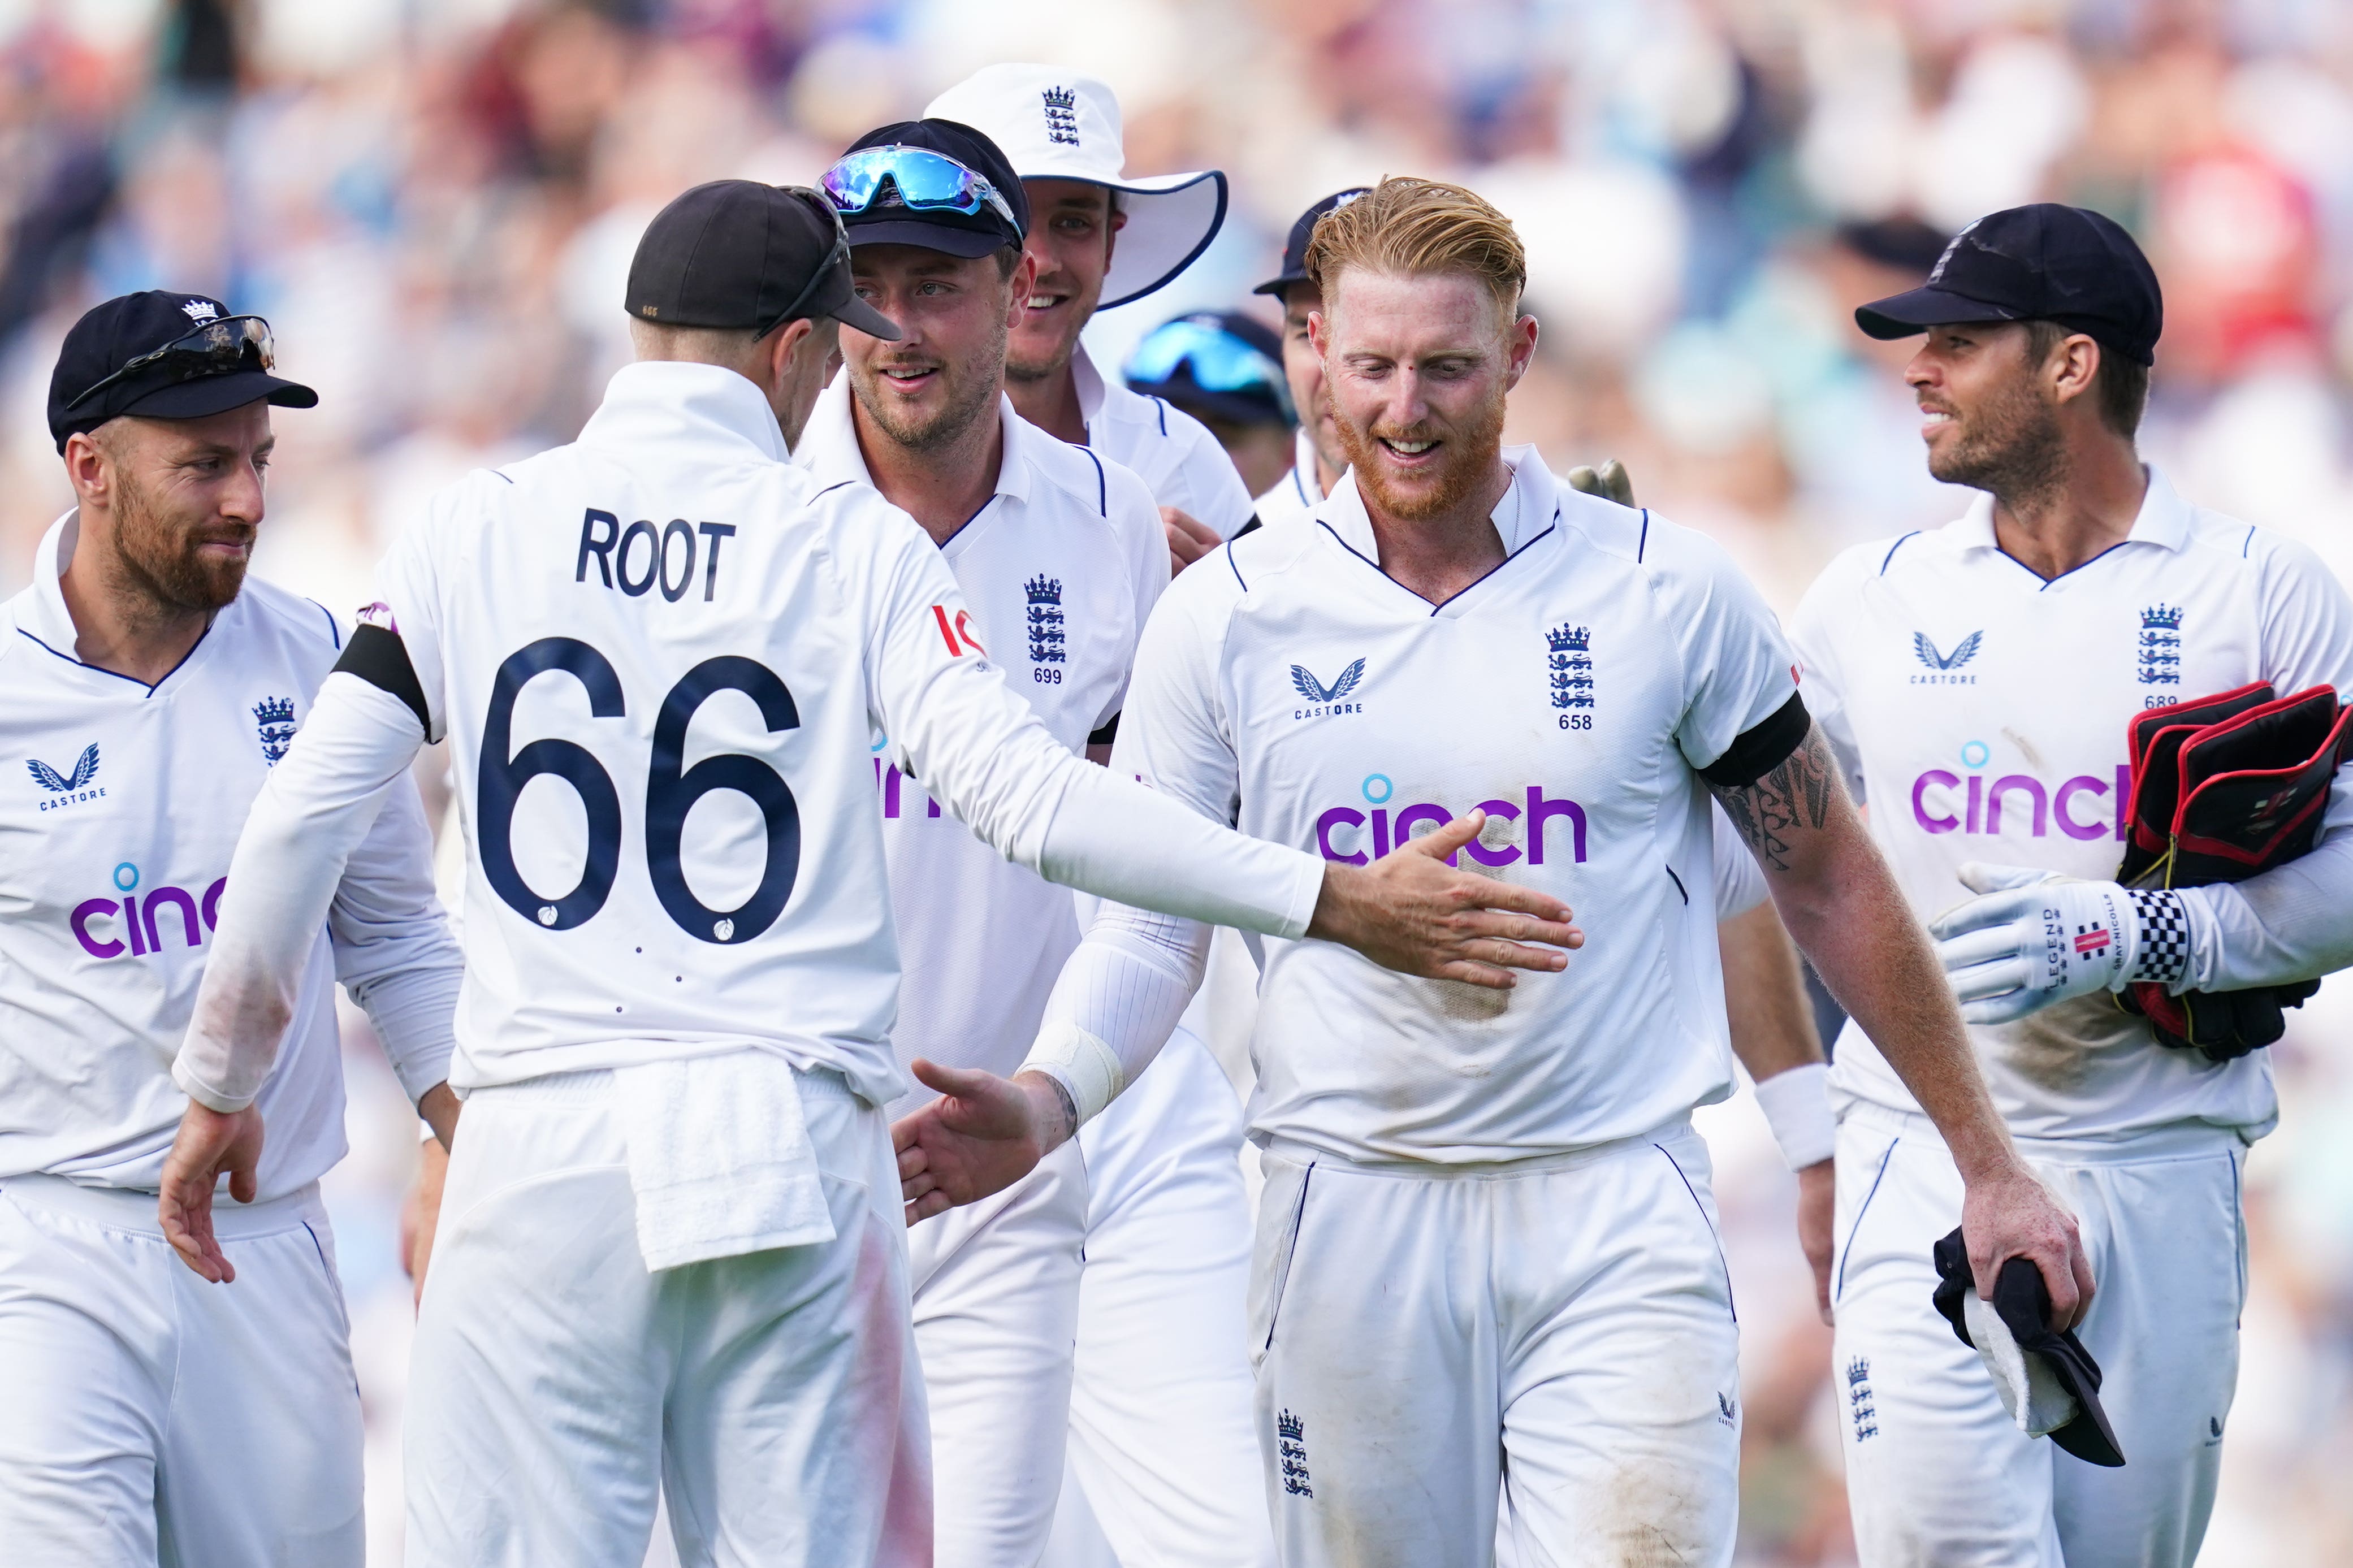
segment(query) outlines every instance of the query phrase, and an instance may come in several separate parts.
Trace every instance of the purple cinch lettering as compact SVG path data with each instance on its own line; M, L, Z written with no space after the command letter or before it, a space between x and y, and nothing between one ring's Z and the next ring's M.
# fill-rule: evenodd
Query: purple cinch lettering
M1989 835L2000 835L2000 829L2002 795L2007 792L2025 791L2031 804L2031 835L2036 837L2047 836L2048 817L2047 800L2043 787L2038 780L2026 775L2004 775L1994 783L1989 800L1985 831Z
M1416 823L1428 822L1441 827L1452 819L1443 806L1424 803L1409 806L1399 812L1394 820L1393 830L1395 843L1401 847L1412 837L1412 827ZM1458 865L1460 852L1446 857L1448 866Z
M903 775L893 763L889 768L882 780L884 816L886 819L895 819L900 816L902 782Z
M216 880L206 890L201 902L201 915L207 929L217 929L217 906L226 886L226 877Z
M74 909L69 918L69 924L80 945L95 958L105 959L119 955L126 950L123 942L111 939L102 942L93 939L87 928L87 921L98 914L114 915L120 908L114 900L98 898L86 900Z
M2132 776L2129 765L2118 765L2115 771L2116 785L2114 798L2116 804L2114 837L2118 842L2126 839L2128 823L2128 804L2131 798Z
M1358 866L1366 865L1368 858L1362 850L1347 855L1337 854L1330 841L1330 832L1335 826L1346 826L1361 829L1366 824L1366 815L1350 807L1342 806L1329 809L1318 817L1315 827L1317 849L1326 860Z
M1967 781L1965 832L1976 836L1981 831L1983 786L1983 775L1972 773Z
M187 948L200 946L203 939L195 900L185 889L168 885L152 889L146 896L142 910L142 918L148 949L155 952L161 952L161 943L157 929L157 909L159 904L169 903L176 905L182 915Z
M1587 858L1587 817L1580 805L1570 799L1551 800L1546 797L1540 785L1528 787L1525 793L1527 861L1534 867L1545 862L1545 831L1547 821L1556 816L1567 816L1572 825L1574 861L1582 864Z
M2104 796L2109 793L2109 784L2094 776L2078 775L2063 782L2055 793L2052 803L2052 814L2061 830L2073 838L2085 840L2100 837L2108 830L2105 825L2079 823L2071 812L2070 804L2074 795L2083 792Z
M134 956L143 956L150 951L142 942L135 895L126 894L121 903L126 935Z
M1519 859L1523 851L1516 844L1509 845L1499 850L1490 850L1475 837L1464 848L1479 864L1492 868L1499 868ZM1514 803L1497 799L1480 802L1476 809L1488 813L1491 816L1516 822L1522 815L1519 805Z
M1386 809L1377 808L1371 814L1371 824L1374 842L1372 853L1376 858L1388 855L1391 847L1390 825Z
M1923 830L1931 834L1950 833L1959 826L1958 819L1951 816L1931 816L1926 813L1924 803L1925 790L1933 783L1947 788L1957 786L1960 781L1957 775L1942 769L1932 769L1922 773L1915 781L1912 793L1912 805L1915 822Z

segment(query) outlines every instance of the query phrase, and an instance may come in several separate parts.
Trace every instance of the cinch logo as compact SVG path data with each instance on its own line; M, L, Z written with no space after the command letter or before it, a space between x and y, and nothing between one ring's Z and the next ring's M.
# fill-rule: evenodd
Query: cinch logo
M1359 684L1364 674L1366 659L1358 658L1343 669L1329 687L1325 687L1303 665L1294 664L1289 667L1293 688L1311 706L1294 710L1294 720L1362 712L1362 704L1343 701Z
M60 775L56 769L37 759L27 759L26 765L31 777L54 797L38 801L37 810L47 811L104 796L104 788L90 788L100 765L100 747L94 742L85 748L69 775Z
M218 902L226 884L226 877L215 880L199 899L182 888L167 885L155 888L142 898L135 893L140 879L139 868L126 861L114 868L111 879L121 899L94 898L81 902L69 913L69 923L79 945L95 959L111 959L128 952L135 957L162 952L164 935L177 925L189 950L202 945L205 931L216 928ZM119 919L118 936L93 923ZM176 910L178 919L159 923L158 910Z
M1457 815L1440 805L1424 803L1409 805L1392 815L1385 806L1394 796L1394 784L1385 774L1368 774L1361 787L1369 813L1346 805L1324 810L1315 821L1316 848L1326 860L1362 866L1409 839L1416 824L1443 826ZM1522 859L1524 849L1529 866L1545 865L1547 825L1565 818L1570 829L1573 861L1582 864L1587 858L1587 816L1581 805L1574 800L1547 798L1540 786L1527 786L1521 800L1489 799L1477 804L1490 817L1520 824L1522 842L1493 849L1475 839L1464 848L1481 865L1496 868Z
M2031 837L2045 837L2053 825L2067 837L2080 840L2125 837L2124 809L2130 797L2130 767L2117 766L2111 781L2094 775L2074 775L2052 787L2034 776L2020 773L2004 774L1989 783L1982 773L1973 772L1966 778L1944 769L1928 769L1915 779L1910 796L1915 823L1926 833L2001 836L2006 817L2014 831L2023 813ZM1982 742L1964 747L1962 761L1970 769L1983 768L1989 755ZM2086 797L2107 798L2108 821L2085 820Z

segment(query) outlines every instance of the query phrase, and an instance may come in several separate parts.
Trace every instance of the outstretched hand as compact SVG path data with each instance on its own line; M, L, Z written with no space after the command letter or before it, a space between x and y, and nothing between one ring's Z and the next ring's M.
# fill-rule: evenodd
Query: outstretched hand
M1529 888L1452 868L1446 863L1482 831L1486 814L1475 810L1426 835L1410 839L1366 867L1330 863L1307 936L1346 944L1387 968L1415 975L1457 980L1497 990L1513 987L1512 968L1555 973L1567 967L1566 950L1582 946L1585 934L1569 922L1573 911L1558 900Z
M159 1193L159 1221L164 1236L187 1267L214 1284L234 1281L236 1271L219 1247L213 1228L213 1204L219 1175L228 1173L230 1197L240 1203L252 1203L258 1194L257 1169L264 1141L263 1121L256 1107L225 1114L191 1101L164 1166Z
M941 1096L892 1125L892 1134L908 1225L996 1194L1027 1174L1049 1152L1076 1131L1077 1114L1058 1082L1033 1069L1008 1079L986 1071L950 1068L919 1058L912 1064L913 1075Z

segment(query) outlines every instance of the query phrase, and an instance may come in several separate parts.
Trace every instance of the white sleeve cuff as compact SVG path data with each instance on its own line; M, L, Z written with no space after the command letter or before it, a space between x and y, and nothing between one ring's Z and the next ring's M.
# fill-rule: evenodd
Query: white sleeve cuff
M1827 1065L1812 1063L1778 1073L1755 1084L1756 1096L1788 1167L1796 1172L1833 1157L1837 1126L1827 1098Z

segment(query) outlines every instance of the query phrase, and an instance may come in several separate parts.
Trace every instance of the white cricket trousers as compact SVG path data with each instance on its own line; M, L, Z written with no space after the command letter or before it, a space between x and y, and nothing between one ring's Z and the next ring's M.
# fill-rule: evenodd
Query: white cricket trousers
M1651 1563L1723 1568L1735 1548L1738 1466L1737 1333L1702 1140L1683 1119L1637 1138L1504 1166L1365 1165L1284 1144L1268 1150L1250 1294L1263 1479L1283 1568L1486 1568L1495 1558L1500 1494L1510 1550L1519 1568L1581 1568Z
M2077 1217L2097 1291L2077 1334L2104 1372L2101 1399L2128 1464L2120 1469L2091 1466L2015 1429L1979 1357L1933 1308L1933 1243L1958 1225L1964 1189L1948 1152L1926 1118L1862 1104L1842 1111L1837 1144L1834 1384L1841 1404L1850 1505L1862 1568L2188 1568L2195 1560L2214 1500L2221 1441L2234 1392L2245 1260L2239 1189L2243 1146L2233 1131L2188 1125L2112 1143L2019 1139L2021 1150Z
M422 1568L640 1568L661 1491L684 1568L897 1568L931 1563L931 1509L924 1400L910 1329L902 1209L886 1121L833 1072L800 1073L797 1082L837 1238L648 1272L638 1246L625 1134L609 1072L567 1073L472 1092L460 1120L416 1335L405 1440L408 1564Z
M59 1177L32 1174L0 1182L0 1563L47 1568L359 1568L365 1552L362 1503L362 1418L331 1234L314 1186L252 1206L217 1199L214 1229L237 1276L232 1284L211 1285L185 1267L160 1233L155 1194L80 1186Z
M1180 1026L1149 1068L1081 1134L1090 1197L1070 1414L1070 1477L1047 1563L1062 1568L1267 1568L1274 1559L1260 1482L1245 1325L1252 1224L1240 1159L1243 1131L1240 1104L1222 1069L1192 1030Z
M915 1335L928 1399L934 1472L936 1568L1031 1568L1044 1552L1062 1483L1089 1194L1084 1163L1075 1139L1054 1150L1029 1176L991 1198L923 1220L908 1231Z

